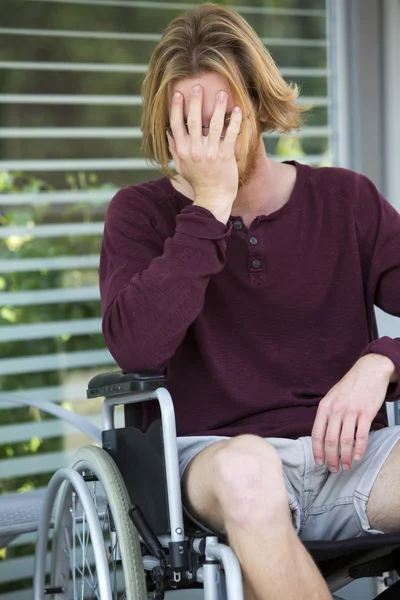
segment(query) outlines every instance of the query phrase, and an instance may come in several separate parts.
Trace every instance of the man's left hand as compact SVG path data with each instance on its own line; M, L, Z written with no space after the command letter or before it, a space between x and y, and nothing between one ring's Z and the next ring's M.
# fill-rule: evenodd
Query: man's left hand
M388 357L377 354L369 354L359 359L346 375L336 384L320 402L312 430L312 442L313 452L316 463L322 465L325 461L324 447L326 446L326 459L331 473L339 472L339 459L344 470L350 470L352 463L354 439L354 460L362 460L366 450L371 423L385 400L388 386L392 378L395 367L393 363ZM340 444L340 460L339 458L339 443Z

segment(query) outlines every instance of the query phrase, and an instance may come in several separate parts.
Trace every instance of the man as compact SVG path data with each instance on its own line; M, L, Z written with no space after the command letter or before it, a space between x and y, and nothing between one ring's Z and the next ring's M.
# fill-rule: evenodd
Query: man
M165 370L175 409L185 514L206 531L226 537L239 558L243 572L246 600L285 598L329 598L329 591L300 541L308 539L340 539L400 530L400 445L400 427L389 427L379 410L384 401L399 398L400 340L384 337L374 341L374 303L390 314L400 316L400 216L366 177L342 168L312 168L293 161L278 163L267 157L260 133L267 130L287 131L300 125L303 109L295 101L299 90L286 83L252 28L234 11L208 3L170 22L151 58L143 87L143 153L161 165L168 176L124 188L111 200L106 219L100 269L104 335L110 351L123 371ZM156 403L145 403L142 429L160 415ZM173 158L178 177L170 180L167 160Z

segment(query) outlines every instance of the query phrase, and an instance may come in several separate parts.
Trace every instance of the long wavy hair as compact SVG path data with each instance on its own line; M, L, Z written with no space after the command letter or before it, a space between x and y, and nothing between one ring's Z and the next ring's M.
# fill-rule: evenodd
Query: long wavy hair
M261 132L274 131L286 133L293 129L299 129L303 123L302 114L312 107L298 104L299 88L295 83L285 81L270 54L253 29L236 11L208 2L195 9L182 14L169 23L151 57L142 86L142 107L141 130L143 134L141 149L143 156L170 178L175 178L169 164L173 157L169 151L165 129L169 123L169 110L170 88L174 80L197 77L205 73L217 72L226 77L230 85L235 105L240 105L243 116L251 112L249 118L253 134L251 142L256 150ZM241 132L240 159L245 164L249 148L249 135L247 127L243 127Z

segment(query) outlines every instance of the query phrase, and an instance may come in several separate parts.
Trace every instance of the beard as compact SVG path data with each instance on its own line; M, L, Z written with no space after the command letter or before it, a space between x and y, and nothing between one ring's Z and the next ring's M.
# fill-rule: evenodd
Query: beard
M265 152L264 144L260 132L258 136L258 142L256 145L250 144L245 166L242 169L239 165L239 178L238 189L239 189L248 184L253 178L257 171L260 162L260 158Z

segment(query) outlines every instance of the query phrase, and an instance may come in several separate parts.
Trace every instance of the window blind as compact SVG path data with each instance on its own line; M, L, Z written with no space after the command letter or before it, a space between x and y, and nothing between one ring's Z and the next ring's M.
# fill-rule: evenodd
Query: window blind
M91 441L71 427L38 411L11 403L13 396L54 401L83 414L100 427L100 400L86 400L86 384L94 374L117 368L101 336L101 311L98 286L98 265L105 211L117 188L162 176L140 156L141 84L152 52L165 26L181 12L197 7L200 3L112 0L4 0L0 38L0 399L0 493L42 488L56 469L64 464L77 448ZM266 151L279 160L295 159L313 165L332 164L328 50L325 0L265 0L262 7L244 0L230 5L248 21L271 52L286 79L298 82L302 88L300 102L314 104L303 131L284 138L272 133L263 135ZM21 536L0 553L0 600L22 600L32 597L34 533Z

